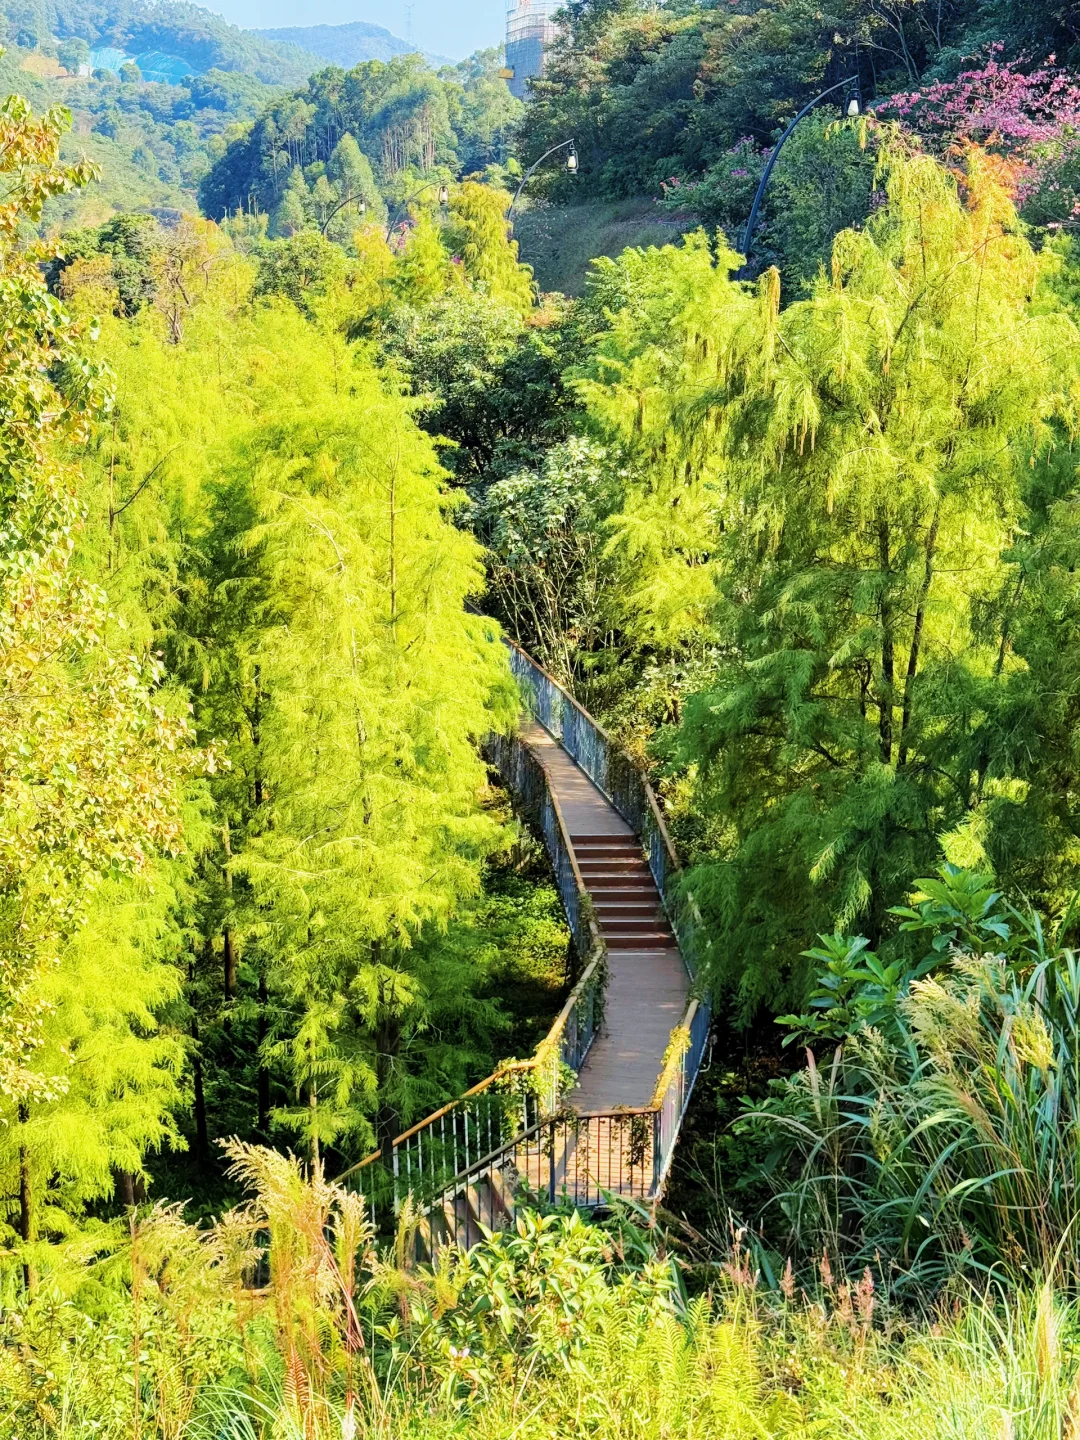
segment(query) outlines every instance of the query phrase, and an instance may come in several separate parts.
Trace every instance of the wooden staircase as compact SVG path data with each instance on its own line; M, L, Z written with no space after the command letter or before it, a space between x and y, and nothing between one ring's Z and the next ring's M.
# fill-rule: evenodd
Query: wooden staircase
M429 1258L446 1242L468 1247L511 1222L520 1205L568 1203L589 1211L616 1197L654 1202L663 1190L687 1102L708 1049L709 1008L691 993L690 955L709 946L692 897L680 899L675 882L679 866L656 799L646 780L575 700L523 652L510 644L511 665L532 713L515 736L491 736L487 756L543 836L583 972L546 1039L527 1061L507 1061L493 1074L416 1125L344 1172L363 1188L375 1218L397 1214L408 1195L422 1211L415 1239L419 1257Z
M639 838L633 835L575 835L571 838L581 875L607 950L644 950L676 948L677 943L664 911L659 891L646 862Z

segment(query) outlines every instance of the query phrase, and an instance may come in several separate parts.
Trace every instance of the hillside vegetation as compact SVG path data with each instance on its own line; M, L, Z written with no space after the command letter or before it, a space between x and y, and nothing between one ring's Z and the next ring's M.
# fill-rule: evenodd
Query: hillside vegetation
M276 86L296 84L318 65L316 59L297 50L266 43L194 5L138 3L102 6L84 1L57 5L16 3L0 6L0 39L8 48L0 64L4 91L23 91L40 111L58 103L73 112L73 127L64 142L64 155L72 161L83 156L99 168L100 178L84 192L55 198L47 210L50 223L99 223L117 211L146 207L158 210L194 211L197 185L235 127L251 122L278 93Z
M509 97L494 50L436 73L415 54L322 69L280 87L220 66L167 85L77 59L114 30L62 39L59 11L2 59L0 247L0 1440L341 1440L478 1436L485 1440L1076 1440L1080 1433L1080 470L1080 84L1073 12L1058 5L842 6L826 15L795 0L712 6L574 0L549 73L524 105ZM680 859L663 900L695 921L685 945L713 1027L669 1178L655 1205L614 1195L585 1215L559 1194L553 1137L545 1193L516 1157L529 1114L587 1164L569 1064L526 1064L586 968L559 902L578 880L552 871L543 824L486 763L523 711L503 637L515 639L606 727L617 791L631 766L650 777ZM513 1223L439 1248L408 1177L438 1195L450 1155L455 1197L495 1168ZM866 105L808 115L780 156L748 257L736 247L783 117L854 65ZM572 135L583 163L542 166L507 224L521 163ZM632 1046L599 954L588 972L612 1044ZM479 1093L494 1119L464 1166L454 1136ZM647 1155L654 1113L630 1109L627 1146ZM674 1027L665 1062L682 1066L691 1034Z
M286 27L266 30L256 30L252 33L275 43L295 46L328 62L346 69L368 60L388 60L397 55L410 53L415 48L383 27L362 21L355 21L347 24ZM443 59L433 60L435 64L452 63Z
M246 73L264 84L299 84L313 68L312 57L291 46L276 44L230 24L203 7L180 0L6 0L0 7L9 39L27 49L55 40L82 39L93 49L114 47L131 56L157 51L183 60L199 75L211 70Z
M338 144L348 135L390 198L405 198L421 184L438 185L435 178L502 169L520 107L498 74L499 52L491 50L436 75L418 55L396 56L388 62L372 60L345 71L332 66L311 77L305 90L286 96L262 113L255 125L236 138L210 171L199 190L203 211L217 220L236 210L267 214L277 234L288 236L333 202L325 187Z
M585 289L593 260L602 256L614 259L628 247L664 246L698 226L697 216L689 215L681 217L662 212L653 200L600 200L554 205L526 205L514 216L514 236L519 246L522 260L532 268L537 286L543 292L557 291L572 296L580 296Z

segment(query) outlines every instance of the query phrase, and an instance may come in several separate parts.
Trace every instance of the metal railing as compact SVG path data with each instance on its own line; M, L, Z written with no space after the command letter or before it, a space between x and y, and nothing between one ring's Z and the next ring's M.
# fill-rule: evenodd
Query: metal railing
M710 1027L709 1006L693 997L671 1038L651 1104L605 1112L579 1113L562 1106L568 1078L580 1071L601 1022L608 959L559 803L541 762L519 735L489 737L487 757L542 833L583 972L547 1036L530 1059L507 1062L479 1084L366 1157L339 1178L359 1180L375 1213L397 1210L408 1194L423 1213L421 1243L430 1252L445 1239L468 1245L512 1217L518 1205L543 1200L595 1209L612 1195L655 1200L663 1189L686 1108L705 1057ZM638 768L557 681L508 640L512 669L534 716L566 750L640 838L691 979L709 943L697 906L681 879L680 866L654 792Z
M692 893L688 888L656 794L638 766L559 682L516 644L507 639L512 670L536 719L558 741L639 837L689 975L694 978L708 958L711 941ZM706 1000L692 998L679 1026L672 1033L667 1060L650 1108L657 1115L655 1194L664 1186L687 1103L706 1054L711 1018Z
M656 1165L654 1194L659 1195L665 1185L680 1130L695 1082L703 1064L708 1044L711 1018L708 1006L694 998L690 1003L682 1024L673 1034L667 1063L659 1078L651 1107L656 1116Z
M693 978L706 960L710 941L696 902L682 880L682 869L655 793L636 762L622 751L606 732L566 689L514 642L507 640L512 670L536 719L558 741L639 837L689 974Z
M421 1206L432 1204L457 1180L489 1165L523 1133L531 1133L559 1109L563 1092L581 1068L600 1025L607 971L605 946L587 900L587 895L559 803L549 786L542 766L518 737L495 736L488 741L489 758L530 811L542 830L577 953L585 961L581 976L545 1038L530 1059L508 1061L474 1087L373 1152L338 1178L362 1179L365 1195L378 1212L397 1207L407 1193Z
M495 735L488 738L484 748L489 761L509 789L517 795L524 810L543 835L562 904L579 957L586 956L603 943L587 899L587 893L558 800L550 786L546 772L538 758L518 736Z

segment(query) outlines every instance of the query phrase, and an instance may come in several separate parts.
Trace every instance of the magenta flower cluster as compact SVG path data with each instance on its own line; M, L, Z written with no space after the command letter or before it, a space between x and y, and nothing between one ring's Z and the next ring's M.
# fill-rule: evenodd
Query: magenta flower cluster
M1000 44L990 46L984 64L960 73L953 81L939 81L916 91L899 94L877 108L883 118L895 117L939 151L966 139L981 143L1011 159L1016 168L1016 195L1021 206L1040 190L1053 192L1061 188L1054 177L1064 163L1080 149L1080 84L1050 56L1040 65L1002 60ZM1071 208L1071 215L1080 214L1080 202Z
M922 134L949 141L967 138L984 141L993 139L1001 149L1026 151L1080 134L1080 87L1066 71L1056 66L1052 54L1043 66L1025 69L1017 63L1000 61L1001 45L993 45L983 67L964 71L954 81L936 82L918 91L899 94L877 109L882 116L893 114Z

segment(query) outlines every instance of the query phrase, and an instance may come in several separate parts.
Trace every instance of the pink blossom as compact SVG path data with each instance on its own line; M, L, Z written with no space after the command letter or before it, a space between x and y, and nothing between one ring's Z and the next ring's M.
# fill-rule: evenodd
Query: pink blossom
M884 118L893 115L924 138L935 150L944 151L964 140L974 140L1010 157L1018 166L1017 198L1022 203L1039 189L1053 164L1080 142L1080 87L1066 71L1055 66L1053 54L1042 67L1023 69L1020 62L1001 61L1002 45L994 43L982 68L965 70L950 82L938 81L917 91L899 94L876 109Z
M1015 63L996 60L1001 45L991 46L991 57L982 68L963 71L954 81L934 83L917 91L898 94L877 108L880 115L894 113L923 134L947 142L964 138L985 139L996 137L1002 149L1056 141L1066 134L1080 131L1080 88L1067 72L1050 64L1025 72Z

